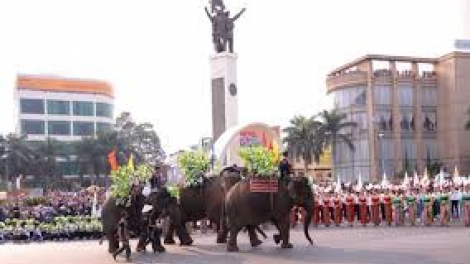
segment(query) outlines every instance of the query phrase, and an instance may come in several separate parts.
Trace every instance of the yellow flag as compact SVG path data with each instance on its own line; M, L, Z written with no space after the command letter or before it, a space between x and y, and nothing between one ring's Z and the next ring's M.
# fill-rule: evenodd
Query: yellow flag
M134 160L132 152L129 158L128 164L128 168L133 171L134 169Z
M279 156L279 147L276 141L274 140L273 139L272 146L272 151L273 151L276 163L278 162L280 157Z

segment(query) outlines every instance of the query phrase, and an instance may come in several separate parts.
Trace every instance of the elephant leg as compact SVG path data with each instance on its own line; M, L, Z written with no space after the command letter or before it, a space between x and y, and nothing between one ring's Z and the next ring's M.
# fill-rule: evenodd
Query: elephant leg
M237 237L242 228L241 227L231 226L230 227L230 231L229 239L227 245L227 251L232 252L240 251L237 245Z
M275 243L278 244L281 242L281 237L279 224L277 220L272 220L273 225L274 225L279 232L278 234L274 234L273 237Z
M108 241L108 251L111 255L112 254L119 248L119 242L115 236L114 232L109 232L105 234Z
M262 242L258 237L256 231L255 226L247 226L247 228L251 245L252 247L256 247L262 244Z
M281 248L289 249L294 247L293 246L289 241L290 237L290 223L288 215L286 218L279 222L279 228L280 234L282 241Z
M175 226L174 222L170 220L169 226L167 231L165 235L164 242L167 245L173 245L175 244L174 235L173 235L175 230Z
M217 240L216 242L219 244L226 243L227 241L228 229L227 224L225 221L221 221L221 222L218 227L218 231Z
M161 237L162 231L160 228L156 228L158 229L154 231L154 236L152 240L152 248L154 252L158 252L161 253L166 251L166 250L163 246L161 242Z
M146 249L148 238L149 238L147 233L146 232L142 232L142 233L139 237L139 239L136 250L137 252L146 251Z
M255 229L258 233L262 235L265 240L267 237L266 233L264 232L260 226L256 226Z
M185 227L185 225L179 225L175 227L175 229L176 233L180 241L180 245L183 246L188 246L192 245L194 241L193 240L189 235Z

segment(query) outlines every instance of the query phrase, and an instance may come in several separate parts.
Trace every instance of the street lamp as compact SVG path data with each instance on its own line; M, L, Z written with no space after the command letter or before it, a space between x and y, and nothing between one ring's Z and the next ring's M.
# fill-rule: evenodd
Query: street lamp
M4 150L4 155L2 155L1 160L2 158L5 162L5 171L4 180L5 184L7 184L9 177L9 173L8 158L10 154L10 151L7 145L6 147L5 145Z

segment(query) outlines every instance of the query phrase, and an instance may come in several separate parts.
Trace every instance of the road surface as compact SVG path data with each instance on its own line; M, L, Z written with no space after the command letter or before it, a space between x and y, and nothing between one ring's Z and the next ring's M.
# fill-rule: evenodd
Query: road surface
M291 238L294 248L289 250L279 248L272 240L272 232L268 232L269 239L265 240L263 245L255 249L251 248L245 234L240 237L239 241L240 253L229 253L225 251L225 245L215 245L215 234L194 234L195 245L191 247L166 246L167 252L162 254L146 253L132 253L132 263L190 263L201 264L224 263L228 264L249 263L306 263L329 264L446 264L470 264L470 228L456 227L385 227L312 229L311 234L315 242L314 246L310 246L304 237L300 228L291 231ZM72 242L54 242L23 244L8 244L0 245L0 264L99 264L116 263L107 252L104 244L100 246L97 241L74 241ZM125 263L122 257L118 258L118 263ZM137 244L133 240L133 248Z

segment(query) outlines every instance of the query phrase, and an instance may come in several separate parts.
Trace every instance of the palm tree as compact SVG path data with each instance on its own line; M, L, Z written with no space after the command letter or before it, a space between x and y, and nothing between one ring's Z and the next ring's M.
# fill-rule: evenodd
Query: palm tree
M26 135L18 136L14 134L10 134L5 137L0 137L0 157L2 157L2 166L0 166L5 182L12 180L17 176L22 174L26 174L29 166L34 158L34 153L26 140Z
M302 158L304 162L304 169L306 175L308 171L308 165L314 161L318 162L323 152L324 148L318 133L320 128L320 123L314 120L314 118L307 118L303 116L295 116L290 122L290 126L282 130L288 135L284 138L284 142L287 143L287 148L288 152L296 158Z
M321 124L320 133L323 139L325 146L331 146L332 154L333 158L332 171L332 176L336 177L334 169L335 162L337 159L337 143L343 142L347 145L350 150L354 151L355 149L354 145L352 142L350 134L342 133L346 130L357 126L357 122L347 121L347 115L340 113L336 110L330 110L332 111L323 110L318 116L320 119Z
M62 181L60 173L58 169L58 164L60 159L68 161L70 158L68 154L65 150L65 143L59 142L57 139L48 138L44 141L35 143L34 151L36 159L35 162L39 170L39 174L45 179L46 187L51 187L50 184L57 184Z
M94 176L92 184L96 184L99 175L108 173L107 158L108 153L112 150L112 147L108 146L104 139L110 139L108 138L99 138L88 137L81 140L82 141L77 142L76 147L77 163L80 169L80 176L82 181L84 172L85 173L90 176Z

